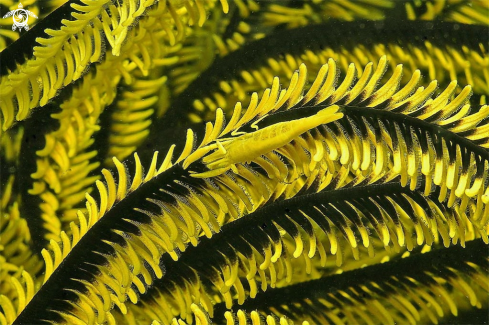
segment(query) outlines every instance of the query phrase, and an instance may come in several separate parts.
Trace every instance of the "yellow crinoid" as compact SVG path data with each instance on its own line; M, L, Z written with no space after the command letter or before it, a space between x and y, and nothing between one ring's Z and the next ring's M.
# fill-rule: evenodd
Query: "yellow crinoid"
M486 102L489 86L489 39L487 15L489 8L484 1L317 0L313 1L85 0L22 4L40 9L38 24L11 44L12 35L0 32L1 62L0 217L0 324L250 324L257 325L482 323L487 320L489 283L489 107ZM6 1L1 8L17 5Z

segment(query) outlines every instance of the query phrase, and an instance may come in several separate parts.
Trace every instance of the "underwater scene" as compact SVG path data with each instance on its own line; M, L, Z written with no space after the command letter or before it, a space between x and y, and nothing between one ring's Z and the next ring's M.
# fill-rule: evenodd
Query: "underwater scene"
M292 325L353 324L489 324L489 0L23 0L0 0L0 324Z

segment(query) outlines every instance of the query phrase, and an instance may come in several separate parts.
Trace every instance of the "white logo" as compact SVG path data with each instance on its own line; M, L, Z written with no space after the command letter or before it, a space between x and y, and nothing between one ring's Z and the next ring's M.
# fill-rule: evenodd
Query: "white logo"
M11 16L13 16L13 21L12 30L15 31L17 27L18 29L19 27L19 31L21 31L23 27L26 31L30 29L27 23L28 19L28 16L35 17L33 18L38 18L35 14L27 10L23 9L23 7L21 3L19 3L18 8L20 9L16 9L9 12L5 15L4 14L3 18L7 18Z

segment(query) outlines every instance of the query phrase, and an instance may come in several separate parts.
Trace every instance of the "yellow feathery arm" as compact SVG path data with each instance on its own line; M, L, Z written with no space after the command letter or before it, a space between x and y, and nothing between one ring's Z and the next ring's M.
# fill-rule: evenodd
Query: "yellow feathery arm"
M42 45L34 48L33 57L17 67L9 73L2 76L1 81L2 87L0 93L1 98L0 107L2 114L2 129L7 129L16 121L25 119L33 108L46 105L50 99L56 96L58 90L78 79L86 72L89 65L99 61L104 57L104 48L103 43L106 39L112 49L112 56L118 57L122 53L121 49L127 37L130 33L129 29L133 25L148 19L152 11L157 11L159 7L164 11L167 39L175 43L175 36L170 30L170 26L176 25L178 31L177 35L179 41L183 36L183 24L177 11L184 4L166 0L157 3L153 0L126 0L120 3L107 0L99 0L95 3L87 2L82 5L72 4L74 21L63 20L59 30L44 29L50 38L37 38L36 41ZM63 6L62 10L72 10L67 6ZM204 23L201 18L198 23ZM150 11L146 10L154 5Z
M289 318L293 321L304 320L317 324L331 323L342 324L360 323L365 324L394 323L419 324L436 323L447 315L457 316L461 310L480 308L487 304L487 245L478 240L473 240L465 249L460 247L441 248L433 250L426 249L421 253L405 254L400 258L346 272L330 275L323 275L318 279L276 289L259 294L255 299L249 299L242 305L233 307L233 311L241 310L247 312L253 310L264 316L273 311L275 315ZM223 311L229 309L222 303L216 306L214 321L218 323L224 323Z

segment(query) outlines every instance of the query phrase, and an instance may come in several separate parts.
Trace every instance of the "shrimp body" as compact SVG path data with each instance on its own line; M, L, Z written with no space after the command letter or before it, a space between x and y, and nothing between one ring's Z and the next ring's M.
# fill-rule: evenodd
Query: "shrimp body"
M334 105L320 111L316 114L308 117L284 122L280 122L257 131L245 134L235 138L218 140L209 147L218 149L206 156L202 160L211 171L192 175L199 178L215 176L221 174L231 168L237 174L236 164L249 162L260 156L283 146L307 131L316 127L336 120L344 115L337 112L340 107Z

